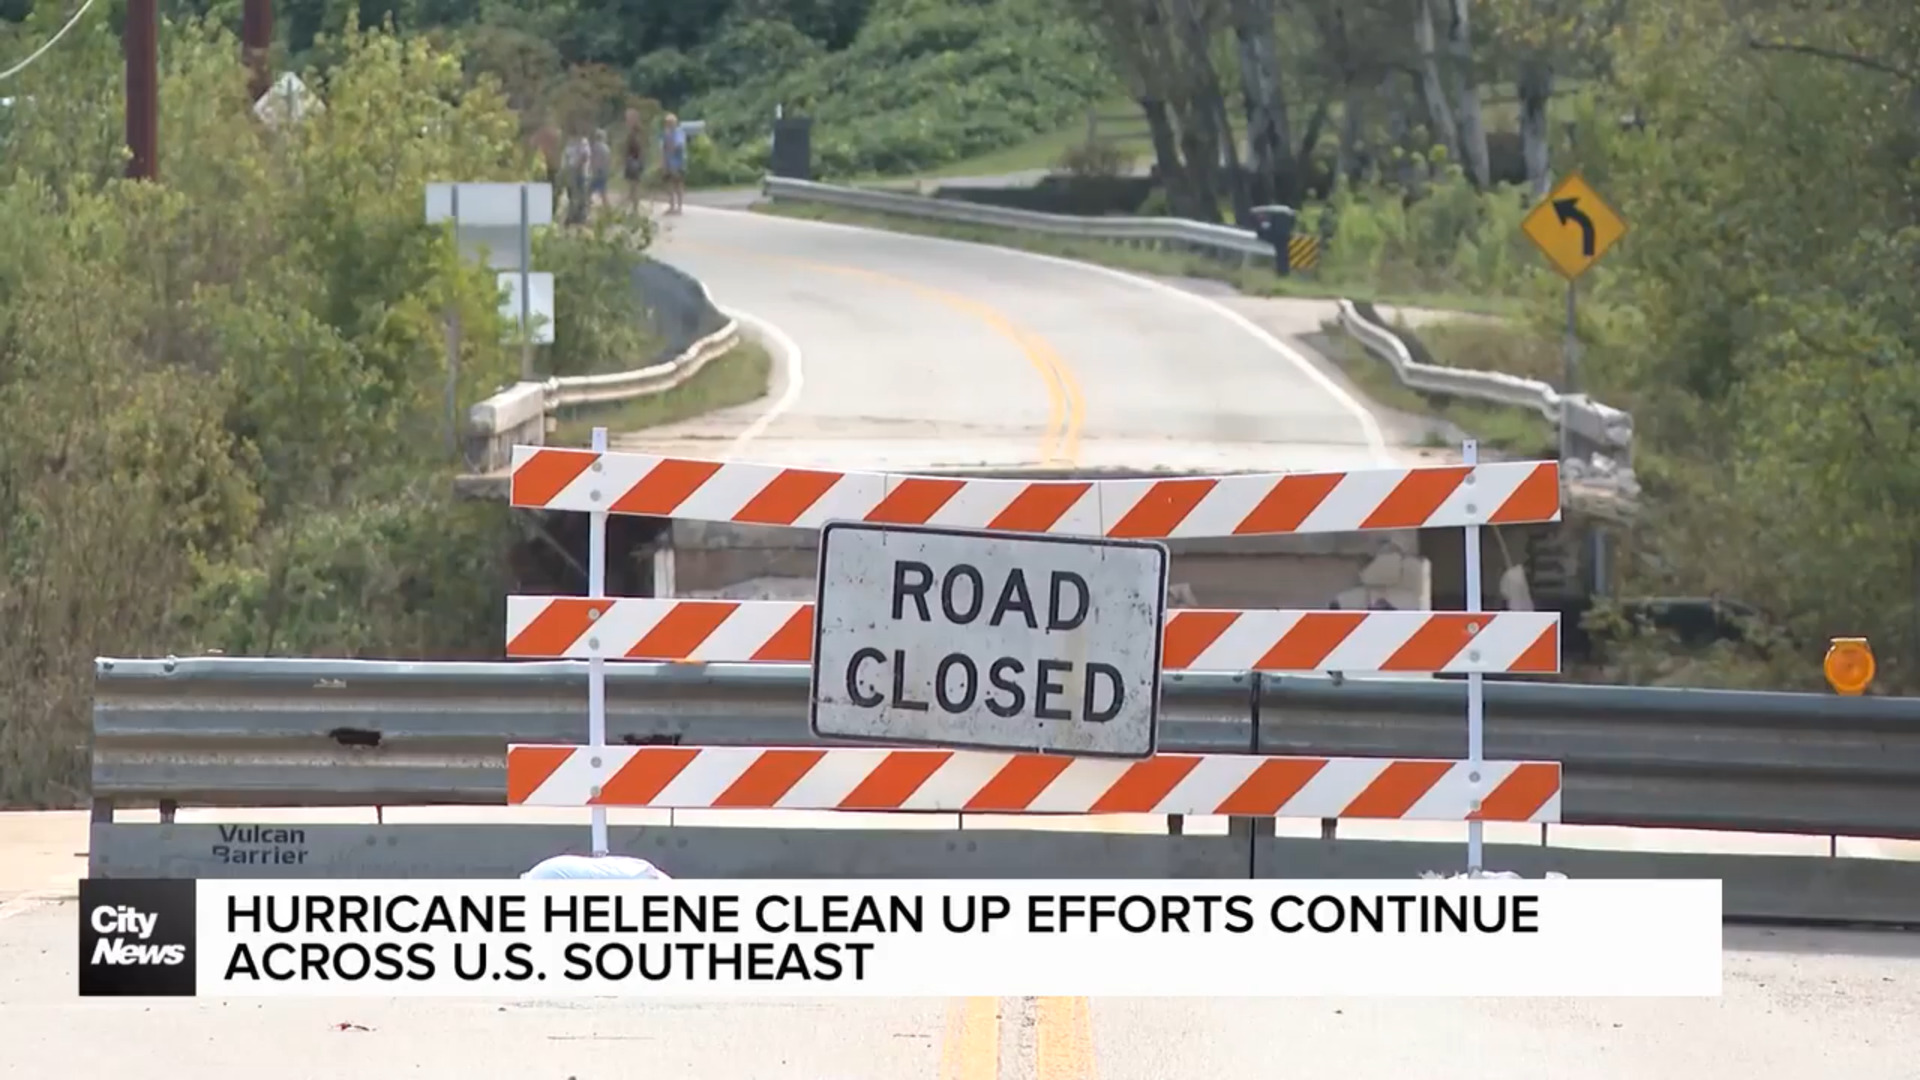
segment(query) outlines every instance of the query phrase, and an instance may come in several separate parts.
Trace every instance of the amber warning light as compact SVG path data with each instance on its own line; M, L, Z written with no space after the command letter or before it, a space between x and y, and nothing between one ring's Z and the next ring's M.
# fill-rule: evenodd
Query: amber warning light
M1832 639L1823 664L1825 675L1832 688L1841 695L1861 695L1872 680L1876 670L1875 661L1867 638L1837 637Z

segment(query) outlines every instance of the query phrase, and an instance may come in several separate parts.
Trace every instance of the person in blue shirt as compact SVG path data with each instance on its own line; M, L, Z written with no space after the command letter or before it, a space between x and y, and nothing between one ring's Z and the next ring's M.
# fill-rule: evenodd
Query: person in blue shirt
M683 203L687 150L687 138L675 114L669 113L663 119L662 146L663 171L669 202L667 214L678 214L682 212Z

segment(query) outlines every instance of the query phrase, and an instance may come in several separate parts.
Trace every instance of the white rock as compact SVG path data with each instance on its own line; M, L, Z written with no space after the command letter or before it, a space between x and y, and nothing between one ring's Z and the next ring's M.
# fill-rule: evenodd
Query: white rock
M1470 878L1469 874L1465 872L1442 873L1436 872L1423 872L1419 877L1424 880L1453 880ZM1484 871L1478 876L1484 880L1523 880L1522 875L1509 871ZM1544 880L1566 880L1566 874L1550 871L1544 875Z
M637 879L668 880L669 876L644 859L613 855L595 857L576 855L560 855L546 859L522 875L522 879L539 880L572 879Z
M1374 588L1388 588L1401 586L1407 571L1405 556L1395 551L1389 551L1376 557L1361 571L1360 581L1363 586Z

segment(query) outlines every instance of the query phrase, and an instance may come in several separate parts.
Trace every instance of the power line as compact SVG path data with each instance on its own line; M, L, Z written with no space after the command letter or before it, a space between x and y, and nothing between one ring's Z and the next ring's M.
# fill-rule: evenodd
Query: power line
M0 80L8 79L20 73L36 61L62 39L90 9L95 0L85 0L79 10L50 38L37 49L16 65L0 72Z

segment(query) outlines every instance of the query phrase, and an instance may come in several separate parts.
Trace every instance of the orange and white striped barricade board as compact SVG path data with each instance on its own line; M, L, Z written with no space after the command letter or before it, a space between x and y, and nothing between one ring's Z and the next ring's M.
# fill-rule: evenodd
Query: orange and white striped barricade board
M1558 612L1496 612L1253 610L1177 609L1166 612L1162 657L1166 670L1204 671L1552 674L1560 669ZM747 601L657 598L602 598L511 596L507 606L508 657L710 663L753 662L808 664L812 659L815 605L806 601Z
M1555 462L1478 463L1477 443L1465 443L1462 465L1124 480L982 479L802 468L607 451L604 429L595 429L593 450L515 446L510 477L510 503L516 507L591 513L588 597L579 598L510 597L509 655L524 657L584 657L589 666L589 759L610 760L604 738L604 660L808 662L814 658L814 606L802 603L611 599L604 596L605 520L612 513L731 524L823 528L832 522L1128 541L1457 527L1466 531L1467 612L1179 611L1165 614L1159 633L1163 669L1465 673L1468 681L1468 754L1460 764L1482 798L1489 793L1483 750L1483 676L1487 673L1550 673L1559 669L1559 620L1556 613L1480 612L1480 526L1559 521L1560 473ZM1469 871L1481 864L1481 819L1469 814ZM592 800L596 851L604 850L604 803ZM1132 763L1145 768L1165 754Z
M1130 813L1347 819L1558 823L1562 771L1557 763L1486 761L1476 766L1448 760L1165 753L1137 761L1031 753L922 748L612 746L598 750L564 745L513 745L507 756L508 801L510 805L837 811L892 811L1090 815Z
M515 446L510 477L510 501L513 507L653 516L706 522L813 528L834 520L1126 539L1212 538L1530 523L1560 520L1560 484L1556 462L1381 468L1324 473L1279 473L1151 479L1087 480L984 479L823 470L560 448Z

